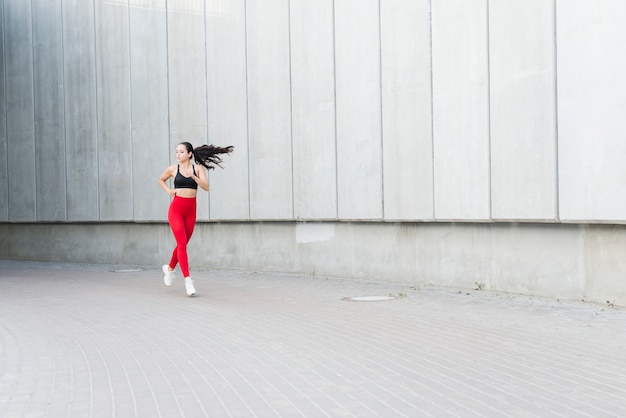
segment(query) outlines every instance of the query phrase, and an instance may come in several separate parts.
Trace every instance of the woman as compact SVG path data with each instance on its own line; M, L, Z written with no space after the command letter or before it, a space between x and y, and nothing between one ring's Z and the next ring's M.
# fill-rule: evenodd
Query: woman
M227 154L233 151L233 146L223 147L216 147L212 145L203 145L194 149L190 142L181 142L176 148L176 158L178 164L167 167L159 179L160 186L173 198L168 211L168 220L176 241L176 245L169 264L163 265L164 280L165 286L170 286L174 278L174 269L178 263L183 275L187 296L194 296L196 291L189 273L187 250L187 244L192 236L196 219L196 196L198 186L206 191L210 190L205 168L210 170L214 168L213 164L221 167L221 159L219 154ZM174 180L174 189L170 188L166 182L172 177ZM197 164L191 163L193 158Z

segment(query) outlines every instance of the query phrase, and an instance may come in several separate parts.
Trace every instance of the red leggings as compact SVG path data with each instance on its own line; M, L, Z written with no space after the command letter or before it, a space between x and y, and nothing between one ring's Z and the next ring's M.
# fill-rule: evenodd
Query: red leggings
M183 277L189 277L189 270L187 250L187 245L192 235L194 229L196 218L196 198L186 198L175 196L170 205L168 213L168 220L177 244L172 254L171 260L168 266L173 269L179 262Z

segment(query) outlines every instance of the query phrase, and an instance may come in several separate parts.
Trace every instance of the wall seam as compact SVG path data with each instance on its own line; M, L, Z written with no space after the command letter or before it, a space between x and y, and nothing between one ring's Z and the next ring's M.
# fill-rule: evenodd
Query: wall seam
M379 103L380 115L380 149L381 151L380 156L381 178L381 219L383 220L386 218L385 213L385 166L384 161L385 153L384 140L383 97L383 66L382 62L383 58L382 48L383 50L382 31L382 14L381 1L378 0L378 27L379 49L379 89L380 99Z
M248 7L247 0L244 0L244 33L245 66L246 100L246 131L247 153L247 175L248 197L248 219L252 220L252 212L251 208L252 204L250 168L250 114L249 91L248 53Z
M129 101L129 145L131 158L130 161L130 170L131 180L130 184L132 200L131 201L131 219L136 220L135 203L134 181L135 177L134 172L134 166L133 162L134 150L133 119L133 92L132 85L133 87L132 78L133 73L132 60L132 38L131 15L131 9L130 0L127 0L128 40L128 59L129 71L128 75L129 87L128 97Z
M207 24L207 15L206 0L203 3L203 21L204 43L204 62L205 92L204 96L205 102L205 111L204 115L205 123L205 143L209 145L209 118L208 114L209 110L209 95L208 88L209 84L208 77L208 47ZM207 218L211 220L211 202L210 187L207 196ZM207 181L210 181L210 170L207 170Z
M4 118L4 132L6 151L4 157L5 161L6 185L6 218L8 222L10 219L10 186L9 188L10 181L9 177L10 175L8 167L8 147L9 147L7 122L8 122L7 114L8 110L6 94L6 64L5 21L5 5L4 0L0 0L0 6L2 14L1 16L2 20L2 59L3 73L3 77L1 81L3 84L3 95L2 100L4 100L4 112L0 117Z
M488 174L489 194L488 198L489 216L489 220L493 221L493 185L492 178L493 174L492 157L492 142L491 119L491 71L490 48L490 4L489 0L486 0L486 37L487 73L487 81L486 85L487 93L487 130L488 152Z
M333 78L334 122L335 159L335 215L336 219L340 219L339 212L339 174L338 139L337 116L337 64L336 41L336 4L335 0L332 0L332 6L333 10L332 19L333 43Z
M555 178L554 191L555 199L554 206L556 222L561 222L560 207L560 173L559 164L560 160L559 149L559 140L558 95L558 35L557 0L553 0L553 22L554 26L553 41L554 53L553 57L554 79L554 115L555 123L554 127L555 169Z
M93 31L94 53L94 66L95 98L95 132L96 146L95 150L96 156L97 173L98 173L96 181L97 211L97 219L101 221L100 186L100 172L99 131L99 114L98 91L98 60L97 37L97 19L96 0L92 0L93 10Z
M292 42L291 35L292 37L291 28L291 1L288 0L287 4L288 34L288 49L289 71L289 81L290 103L290 140L291 162L291 195L292 211L291 216L294 221L297 221L296 217L295 204L294 167L294 149L293 142L294 144L293 121L293 87L292 64Z
M65 206L64 210L65 214L65 221L69 221L69 217L68 187L68 173L67 150L67 134L66 111L66 98L65 67L65 43L63 34L65 33L64 8L64 0L60 0L61 8L61 60L63 64L63 69L61 72L63 91L62 98L63 106L62 110L63 130L63 146L64 166L65 176L64 180L65 184Z
M164 0L165 12L165 52L166 77L167 99L167 137L168 161L167 165L169 166L172 160L171 139L171 117L170 94L170 78L169 55L169 13L168 0ZM171 185L171 181L169 180Z
M31 74L32 78L31 91L31 96L33 101L31 109L32 110L33 146L33 153L34 157L33 162L35 166L34 185L35 187L33 191L34 195L33 207L35 220L38 220L38 212L37 208L39 169L37 162L37 149L36 144L37 140L36 136L37 136L35 109L35 105L36 101L35 96L36 91L35 86L36 81L35 74L35 56L34 33L33 6L32 1L30 0L30 6L31 40Z
M435 209L436 205L435 192L435 143L434 120L434 79L433 46L433 15L432 0L429 1L429 27L430 45L429 49L430 59L430 88L431 132L431 160L432 168L431 166L432 206L432 219L436 220L436 214Z

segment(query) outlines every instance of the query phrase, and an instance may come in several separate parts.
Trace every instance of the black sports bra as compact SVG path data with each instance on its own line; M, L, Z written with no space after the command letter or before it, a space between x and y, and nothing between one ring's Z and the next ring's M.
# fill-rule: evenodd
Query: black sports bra
M174 185L176 189L180 189L184 188L191 189L197 189L198 187L197 183L194 181L192 177L184 177L180 172L180 166L178 165L177 173L174 179ZM195 176L195 168L192 166L193 172Z

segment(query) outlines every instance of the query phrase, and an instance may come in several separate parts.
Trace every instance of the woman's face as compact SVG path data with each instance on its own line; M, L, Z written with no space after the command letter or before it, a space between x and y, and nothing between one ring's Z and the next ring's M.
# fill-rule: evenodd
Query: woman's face
M179 144L176 148L176 157L177 161L181 162L185 162L189 160L191 157L192 152L188 152L185 146L181 144Z

